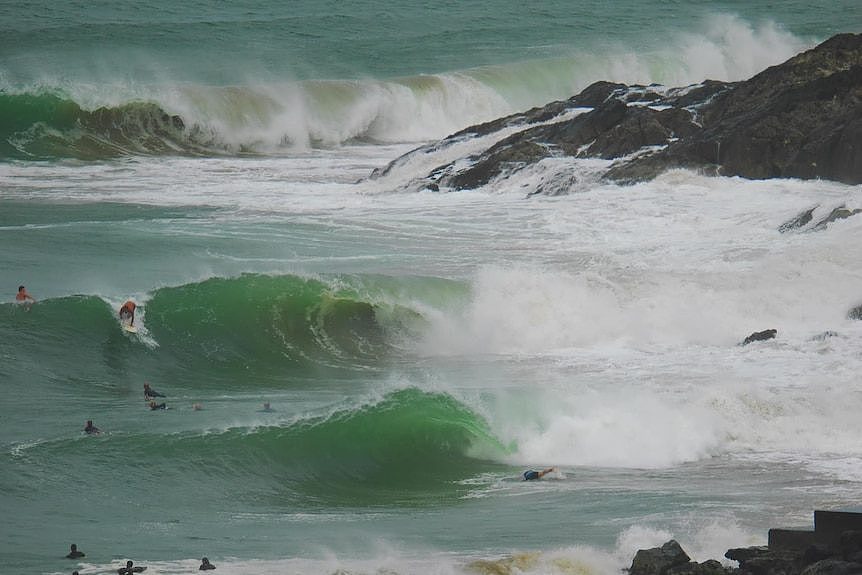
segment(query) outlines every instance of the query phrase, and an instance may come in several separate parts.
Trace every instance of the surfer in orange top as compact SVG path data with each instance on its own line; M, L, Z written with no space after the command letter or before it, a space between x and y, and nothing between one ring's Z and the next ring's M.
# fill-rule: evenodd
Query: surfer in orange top
M120 307L119 312L119 316L122 321L128 321L130 326L134 326L134 320L135 310L137 306L132 300L128 300Z
M21 285L18 287L18 291L16 295L16 303L23 304L28 311L31 305L37 301L26 291L25 285Z

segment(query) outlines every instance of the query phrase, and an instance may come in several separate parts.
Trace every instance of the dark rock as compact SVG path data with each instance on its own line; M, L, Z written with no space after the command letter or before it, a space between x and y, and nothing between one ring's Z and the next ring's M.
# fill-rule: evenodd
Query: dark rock
M784 233L794 229L800 228L810 223L813 218L813 212L819 206L815 206L802 212L792 219L785 222L779 226L778 231Z
M624 84L603 81L599 81L592 84L579 93L568 100L572 107L582 107L597 108L605 103L613 97L623 95L629 87Z
M670 139L694 133L698 128L692 121L691 113L683 109L654 110L646 107L628 106L621 100L611 97L593 110L566 121L529 128L499 142L477 157L471 158L473 164L440 183L457 190L472 189L484 185L509 170L539 161L543 158L561 154L582 157L598 157L610 159L631 154L648 146L665 145ZM444 168L441 173L452 173L451 165Z
M862 87L862 34L842 34L728 89L702 105L699 110L703 128L696 136L684 139L649 157L637 158L610 171L607 177L627 181L651 177L670 167L685 167L713 170L717 173L759 179L776 177L821 178L853 184L862 183L862 108L859 104L859 94Z
M853 562L849 562L838 559L826 559L810 565L801 571L801 575L858 575L862 574L862 564Z
M488 152L477 160L471 168L456 174L442 184L449 186L456 190L474 189L488 183L505 172L525 165L534 163L550 155L547 148L529 140L517 140L509 141L505 140L491 148Z
M799 559L797 555L789 553L782 553L774 552L767 555L756 557L744 562L740 562L740 573L754 575L796 575L800 572Z
M683 88L677 88L669 92L668 97L663 103L667 105L684 108L693 107L698 107L709 101L717 95L730 89L738 84L711 80L707 80L700 84Z
M440 180L440 184L457 190L472 189L486 184L506 171L528 164L534 163L553 154L553 146L557 146L570 155L576 155L581 147L595 140L600 134L621 121L626 112L626 105L621 101L613 99L607 103L593 110L569 120L546 126L538 126L528 129L502 140L477 157L471 158L473 162L469 168L453 174L453 164L436 169L435 173L445 174Z
M855 562L859 560L855 559L862 551L862 531L852 530L854 531L845 531L840 535L839 542L839 546L841 554L846 560L851 560L851 556Z
M742 562L747 561L753 558L764 556L770 554L770 549L766 546L752 546L754 547L736 548L730 549L725 553L725 557L734 561Z
M849 310L847 314L847 319L858 320L862 320L862 304Z
M775 338L777 334L777 330L773 329L769 329L758 332L755 332L746 337L741 343L740 345L747 345L755 341L763 341Z
M689 135L698 129L692 122L691 112L680 109L672 109L657 111L647 108L629 108L626 112L625 117L611 128L598 135L595 141L581 156L597 157L612 159L633 153L646 146L654 146L665 145L672 138Z
M629 571L630 575L666 575L669 569L676 566L687 565L690 560L689 556L685 553L676 540L670 540L660 547L637 551Z
M721 563L715 560L708 560L702 563L692 562L685 564L672 567L665 571L665 575L728 575L732 573L732 569L724 567Z
M835 555L835 551L827 545L819 544L809 546L803 553L802 558L802 565L809 565L832 557Z

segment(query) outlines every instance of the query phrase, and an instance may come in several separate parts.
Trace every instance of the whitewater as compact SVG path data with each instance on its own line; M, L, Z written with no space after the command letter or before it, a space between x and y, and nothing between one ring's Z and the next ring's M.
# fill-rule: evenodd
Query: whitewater
M0 275L8 295L0 305L0 509L0 573L105 574L132 560L154 574L194 573L205 555L223 572L244 575L327 573L566 573L609 575L629 566L635 551L676 538L694 560L721 559L728 548L765 543L768 527L809 525L812 509L856 505L862 481L861 323L847 313L862 302L862 221L852 217L814 229L835 207L860 208L860 187L830 182L710 177L681 169L629 187L598 180L606 161L551 158L470 192L433 192L416 184L433 169L485 149L511 132L438 140L474 124L573 95L597 79L681 87L704 79L742 80L840 31L858 5L788 3L781 14L740 2L652 4L630 0L603 11L594 3L525 9L507 1L438 11L413 5L298 3L290 14L277 5L182 8L147 1L132 12L102 2L80 9L0 5L4 35L0 51ZM137 336L122 332L115 311L129 297L139 304ZM166 394L167 411L150 412L143 399L144 382ZM781 233L780 226L811 208L812 224ZM745 335L777 328L776 339L740 347ZM38 301L28 309L11 301L21 283ZM554 466L542 481L522 482L522 471ZM63 559L73 541L87 557ZM89 418L103 431L97 436L81 432Z

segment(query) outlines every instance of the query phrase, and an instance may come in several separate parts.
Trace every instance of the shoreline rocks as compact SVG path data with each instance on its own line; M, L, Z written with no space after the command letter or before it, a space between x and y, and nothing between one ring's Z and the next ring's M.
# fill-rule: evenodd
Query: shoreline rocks
M470 127L421 150L435 150L466 138L490 136L504 129L517 131L496 141L483 151L437 167L419 182L420 188L452 191L474 189L550 157L600 158L614 161L598 177L619 183L632 183L652 179L667 170L677 168L693 169L708 174L756 179L781 178L824 179L851 184L862 184L862 34L847 33L835 36L813 48L741 82L706 81L696 86L667 89L660 86L632 86L598 81L570 99ZM860 212L842 207L830 221ZM385 174L401 160L397 159L373 177Z
M814 529L769 529L769 545L729 549L725 554L725 558L737 562L738 567L727 566L713 559L698 563L691 560L676 540L670 540L660 547L638 551L627 571L630 575L862 575L862 511L831 511L815 510L814 515Z

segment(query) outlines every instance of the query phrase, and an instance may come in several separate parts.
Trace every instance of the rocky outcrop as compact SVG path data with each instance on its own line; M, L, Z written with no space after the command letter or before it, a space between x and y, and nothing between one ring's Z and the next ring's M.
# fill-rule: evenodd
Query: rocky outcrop
M715 560L709 560L702 563L693 562L681 547L677 541L671 540L660 547L637 551L631 566L628 570L630 575L727 575L732 571Z
M671 168L697 169L705 173L758 179L771 178L819 178L854 184L862 183L862 34L841 34L745 81L734 83L708 81L696 86L668 89L658 86L631 86L599 81L572 98L462 130L432 147L439 148L448 142L491 135L503 129L518 130L479 153L438 167L424 179L424 188L460 190L476 188L549 157L601 158L614 161L600 176L626 184L649 179ZM575 109L591 109L573 116ZM398 160L381 172L385 174ZM848 215L861 211L848 209Z
M769 545L729 549L725 554L726 558L738 563L738 567L727 567L713 559L702 563L692 562L675 540L670 540L661 547L638 551L628 571L630 575L848 575L862 575L862 512L837 510L833 511L815 510L814 530L806 529L769 529Z
M664 151L617 166L608 176L614 179L635 180L649 178L670 167L715 168L716 173L756 179L793 177L807 179L819 178L854 184L862 183L862 35L844 34L836 36L816 47L732 87L701 107L702 129L694 136L669 145Z
M725 554L725 558L738 562L738 567L725 566L718 561L711 559L700 563L692 561L675 540L669 541L660 547L638 551L628 571L628 575L860 575L862 571L862 532L849 531L842 534L840 546L813 544L803 550L787 549L775 549L765 546L729 549Z

